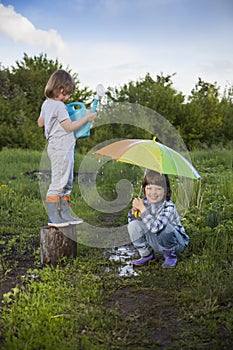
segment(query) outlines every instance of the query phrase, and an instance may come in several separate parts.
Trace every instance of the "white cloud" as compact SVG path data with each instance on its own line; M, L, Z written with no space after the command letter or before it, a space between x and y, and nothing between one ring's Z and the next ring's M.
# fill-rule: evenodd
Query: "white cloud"
M43 49L53 49L59 53L65 50L65 44L62 39L57 32L53 28L47 31L35 28L35 26L25 17L15 11L13 6L6 7L0 3L0 32L12 40L17 43L22 43L30 45L35 45L39 46Z
M146 68L146 64L142 60L140 56L140 47L127 43L98 42L100 43L90 42L79 42L68 45L70 46L69 66L75 71L78 72L82 83L91 87L94 88L97 83L101 82L105 85L116 85L127 82L129 80L147 71ZM66 60L64 56L64 61Z
M102 41L94 42L90 41L86 42L76 42L70 43L69 58L69 62L64 59L74 71L79 73L79 77L82 85L86 85L94 89L96 85L100 82L106 86L117 86L144 78L146 73L150 73L152 78L156 79L156 75L164 74L169 75L176 73L172 78L173 86L176 90L188 95L195 86L198 81L198 77L202 78L205 82L213 83L217 81L218 85L225 86L226 82L232 74L232 60L227 60L223 61L222 56L215 59L211 48L209 48L209 56L203 56L202 51L195 53L191 43L188 42L175 44L176 43L153 45L145 43L140 44L117 42ZM204 47L204 42L198 46Z

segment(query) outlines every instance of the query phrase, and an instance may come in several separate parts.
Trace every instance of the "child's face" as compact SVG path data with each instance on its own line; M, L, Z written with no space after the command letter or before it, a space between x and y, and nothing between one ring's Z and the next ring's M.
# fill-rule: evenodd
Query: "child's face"
M70 98L70 94L63 95L65 94L61 93L58 97L57 99L63 102L65 102Z
M163 187L156 185L146 185L145 190L145 195L148 201L153 204L158 203L158 202L163 200L164 199L165 191Z

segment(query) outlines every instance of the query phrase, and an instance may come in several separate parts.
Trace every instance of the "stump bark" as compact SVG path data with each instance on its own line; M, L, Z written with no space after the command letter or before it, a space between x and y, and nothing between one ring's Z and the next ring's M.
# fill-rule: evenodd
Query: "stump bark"
M69 225L69 226L61 228L50 227L46 226L45 227L41 227L40 232L40 248L41 264L43 265L47 264L56 265L59 259L63 257L77 257L77 236L76 225Z

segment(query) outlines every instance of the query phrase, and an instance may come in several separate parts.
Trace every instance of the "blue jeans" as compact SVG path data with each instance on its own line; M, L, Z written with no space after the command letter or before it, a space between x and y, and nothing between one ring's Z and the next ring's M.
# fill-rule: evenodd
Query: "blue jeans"
M142 257L147 256L152 252L152 250L158 253L170 252L179 253L183 251L186 246L182 237L178 231L170 224L169 224L161 231L158 234L152 233L148 230L143 222L139 220L132 220L128 225L128 230L130 237L132 243Z

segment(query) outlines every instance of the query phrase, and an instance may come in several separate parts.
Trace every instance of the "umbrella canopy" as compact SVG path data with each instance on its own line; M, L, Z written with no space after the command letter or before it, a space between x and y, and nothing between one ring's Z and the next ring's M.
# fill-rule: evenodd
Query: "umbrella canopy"
M199 180L200 176L196 170L188 160L179 153L172 149L160 143L155 141L155 139L151 140L135 139L125 139L118 141L114 142L94 152L100 155L108 156L118 161L136 165L156 171L160 173L166 174L175 175L186 177Z

